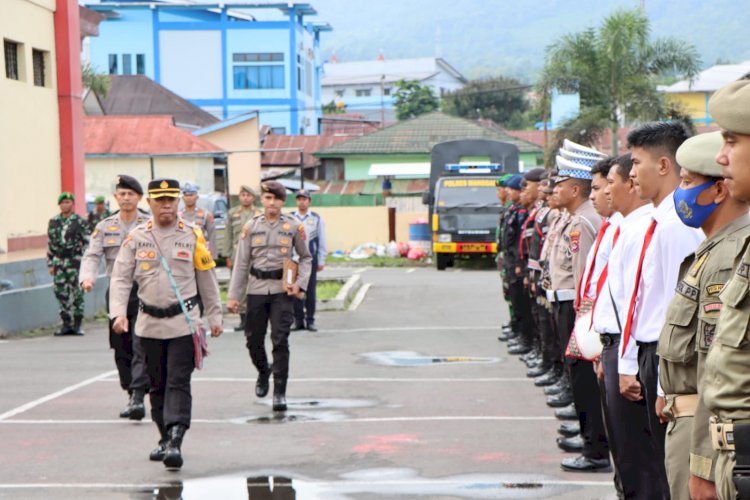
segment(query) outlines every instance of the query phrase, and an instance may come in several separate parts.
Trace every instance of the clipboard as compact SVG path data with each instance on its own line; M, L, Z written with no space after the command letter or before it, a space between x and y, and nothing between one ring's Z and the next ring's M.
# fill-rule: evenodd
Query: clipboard
M298 269L298 263L286 257L283 264L282 277L283 289L289 296L293 286L297 281ZM304 297L304 293L300 291L295 297L301 299Z

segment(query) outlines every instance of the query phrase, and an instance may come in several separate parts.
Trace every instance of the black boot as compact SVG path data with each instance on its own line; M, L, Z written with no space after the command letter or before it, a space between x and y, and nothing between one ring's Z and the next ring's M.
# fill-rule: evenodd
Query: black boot
M79 316L74 317L74 321L71 333L75 335L84 335L84 332L81 327L82 322L83 318Z
M246 314L241 313L240 316L240 323L234 329L234 331L243 331L245 330L246 320Z
M134 420L141 421L145 416L145 411L144 400L145 392L141 389L137 389L132 392L128 407L126 409L128 412L128 417L130 420Z
M260 398L264 397L268 394L269 390L269 379L272 372L271 366L269 366L266 371L260 372L257 378L255 389L256 396Z
M63 318L62 321L63 321L62 325L58 331L54 332L55 337L56 336L63 336L71 334L73 330L71 323L69 318Z
M160 462L164 460L165 456L166 449L169 438L166 431L162 425L157 424L160 434L160 439L157 448L151 451L149 456L149 460L154 461Z
M286 380L283 381L279 380L274 380L274 389L273 404L272 408L274 412L283 412L287 410L287 404L285 396L286 386Z
M187 428L183 425L177 424L169 428L168 435L170 437L165 449L163 463L169 469L179 469L183 464L183 459L181 453L181 445Z

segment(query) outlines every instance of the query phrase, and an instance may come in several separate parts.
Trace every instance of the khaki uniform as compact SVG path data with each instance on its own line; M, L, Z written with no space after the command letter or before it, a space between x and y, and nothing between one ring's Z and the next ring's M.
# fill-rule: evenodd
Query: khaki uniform
M710 414L697 395L704 373L705 359L713 339L722 305L718 295L731 276L733 262L750 232L750 216L745 215L732 222L704 242L682 263L677 291L669 306L657 349L660 360L660 382L666 401L665 413L670 417L666 440L666 466L672 499L689 499L688 481L691 474L713 482L716 453L712 448L707 424Z
M750 423L750 371L748 367L750 360L750 304L747 297L750 290L750 238L746 238L742 243L742 248L733 260L735 271L718 296L723 304L720 312L713 341L706 357L703 384L700 389L702 401L710 413L714 415L721 423L736 422L745 424ZM722 500L734 499L736 494L732 478L732 471L735 464L735 452L728 450L721 450L718 454L715 465L715 479L717 491Z
M552 244L550 255L550 273L551 289L561 295L563 300L575 300L575 288L584 270L587 255L594 242L601 223L601 218L594 209L591 202L587 200L570 216L566 223L557 226L560 231L559 235ZM569 289L572 293L568 294Z
M205 255L205 247L201 250L198 244L200 231L179 219L174 228L161 229L151 220L137 227L129 234L118 255L113 269L110 287L110 317L126 316L128 297L133 282L139 285L138 296L142 305L163 309L179 303L167 274L159 260L159 250L163 254L172 270L175 281L183 299L187 301L196 297L199 293L205 309L205 316L211 326L221 326L222 314L218 283L213 268L215 264L209 254ZM167 339L190 335L186 319L182 313L166 318L158 318L142 311L138 316L136 332L139 337ZM201 324L199 307L192 307L188 313L195 325Z
M184 210L180 212L179 216L186 222L202 230L212 256L215 260L218 256L218 250L216 240L216 227L213 212L197 207L191 211Z
M243 228L251 219L261 213L258 209L253 206L244 210L242 206L238 206L228 211L226 228L223 243L222 256L234 259L239 238Z
M99 270L100 261L103 255L105 259L106 275L111 275L117 255L124 240L132 229L146 221L148 217L139 213L131 223L126 223L121 220L119 212L98 223L90 237L89 245L81 261L80 281L89 280L95 283Z

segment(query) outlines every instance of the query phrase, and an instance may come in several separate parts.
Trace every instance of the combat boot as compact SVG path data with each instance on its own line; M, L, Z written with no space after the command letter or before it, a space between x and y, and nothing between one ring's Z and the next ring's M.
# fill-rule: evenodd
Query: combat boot
M526 373L526 376L530 378L535 378L545 374L550 370L550 366L542 364L529 368Z
M521 341L517 344L512 346L511 347L509 343L508 353L512 355L522 354L526 354L530 352L532 348L529 344Z
M246 319L246 314L241 313L240 316L240 322L234 329L234 331L245 331Z
M282 381L280 380L274 380L274 388L273 403L272 408L274 412L285 412L287 409L287 404L285 396L286 384L286 380Z
M128 413L128 418L131 420L135 420L140 421L145 417L145 413L144 398L145 392L141 389L137 389L132 391L129 403L126 409Z
M169 441L168 435L166 431L162 425L157 424L160 434L160 439L157 448L151 451L149 456L149 460L154 461L160 462L164 460L165 456L166 448Z
M54 332L55 337L56 336L63 336L71 334L73 330L69 319L63 319L63 322L61 327L58 331Z
M171 469L178 469L182 467L183 463L183 459L181 453L181 446L187 427L178 423L168 429L169 439L165 449L163 462L166 468Z
M71 333L75 335L84 335L84 331L82 330L81 326L83 318L79 316L74 317L74 321Z
M555 369L550 369L544 374L534 379L534 386L540 387L552 385L559 381L559 375Z
M272 372L271 366L269 366L266 371L260 372L257 378L255 390L256 397L263 398L268 394L269 390L269 379Z

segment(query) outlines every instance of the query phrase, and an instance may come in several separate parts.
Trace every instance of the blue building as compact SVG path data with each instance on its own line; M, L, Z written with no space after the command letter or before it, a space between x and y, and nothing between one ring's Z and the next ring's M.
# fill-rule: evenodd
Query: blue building
M315 9L308 3L195 2L182 0L138 1L102 1L86 2L86 6L105 15L106 19L99 25L99 36L91 39L87 48L90 62L98 72L121 75L143 74L219 118L224 119L253 110L258 110L261 124L270 126L277 134L317 134L318 119L322 116L320 93L321 63L319 52L319 33L332 30L328 24L307 22L306 17L316 15Z

